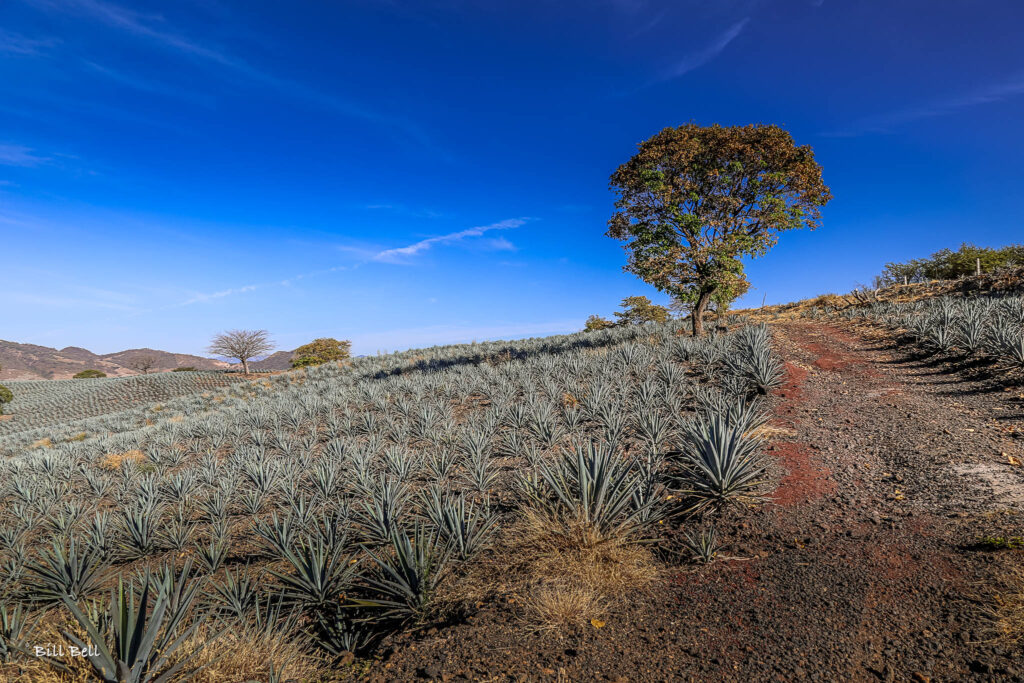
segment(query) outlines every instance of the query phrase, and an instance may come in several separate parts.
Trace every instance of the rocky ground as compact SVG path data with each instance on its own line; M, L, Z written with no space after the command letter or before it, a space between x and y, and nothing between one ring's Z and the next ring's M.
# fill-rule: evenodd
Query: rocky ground
M556 632L532 632L513 603L486 604L466 619L395 636L369 670L370 679L655 681L662 680L1024 680L1024 643L1000 641L986 610L996 583L1024 559L1023 551L978 548L979 536L1024 534L1024 388L991 369L968 368L953 359L922 358L887 333L871 328L794 321L774 326L779 349L787 363L787 384L771 398L775 414L769 451L777 484L773 502L723 520L719 529L727 546L721 558L706 567L686 564L680 538L689 521L671 523L658 542L660 576L654 588L625 597L601 625Z

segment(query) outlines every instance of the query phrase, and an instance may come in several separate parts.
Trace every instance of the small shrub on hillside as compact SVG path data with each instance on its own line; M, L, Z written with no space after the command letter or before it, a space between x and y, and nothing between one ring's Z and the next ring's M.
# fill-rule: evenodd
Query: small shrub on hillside
M331 338L320 338L300 347L293 352L292 367L296 368L312 366L344 360L350 357L351 349L351 342L347 340L339 340Z
M620 305L621 310L613 314L618 319L614 322L597 315L591 315L585 322L584 332L598 331L624 325L637 325L651 322L656 323L666 323L670 318L669 308L654 304L645 296L633 296L624 298Z
M87 369L89 370L84 370L74 375L73 379L105 378L107 375L101 371L93 369Z
M607 319L597 315L592 315L586 320L584 330L586 332L597 331L610 328L614 326L614 323Z
M984 536L977 539L974 546L976 549L993 551L998 550L1015 550L1024 549L1024 537L1018 536Z
M975 274L979 259L982 272L987 273L1005 267L1024 264L1024 245L1010 245L999 248L980 247L964 242L957 251L944 249L934 253L928 258L910 260L904 263L887 263L882 274L875 278L876 288L897 284L921 282L932 280L946 280Z
M3 413L3 404L13 402L13 394L10 389L3 385L0 385L0 415L4 414Z
M193 366L184 366L178 367L173 369L172 372L195 372L199 370Z
M618 320L618 324L642 324L648 322L663 323L667 322L670 316L669 311L666 307L654 304L645 296L634 296L623 299L621 305L622 311L613 313Z

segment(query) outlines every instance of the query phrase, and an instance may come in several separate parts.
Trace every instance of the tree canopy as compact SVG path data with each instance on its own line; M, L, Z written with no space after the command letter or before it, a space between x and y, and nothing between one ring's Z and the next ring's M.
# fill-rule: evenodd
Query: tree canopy
M622 310L614 313L619 325L632 324L642 324L648 322L664 323L670 318L669 310L665 307L653 304L647 296L631 296L623 299L620 306Z
M614 327L615 323L605 318L595 314L588 317L585 323L584 331L587 332L597 331Z
M341 341L331 338L319 338L294 350L291 362L293 368L305 367L343 360L350 357L351 347L351 342L346 340Z
M623 299L620 305L622 310L613 313L617 320L614 322L597 315L591 315L586 321L584 331L588 332L611 328L622 325L639 324L650 322L664 323L671 317L668 308L654 304L645 296L631 296Z
M720 290L737 292L748 287L741 258L763 256L777 241L779 232L803 227L814 228L820 224L820 209L832 198L809 146L797 146L788 132L775 125L753 125L732 127L687 125L667 128L639 145L638 152L611 175L610 186L617 194L616 209L608 223L608 236L625 242L628 259L625 269L691 307L694 335L702 334L702 315L713 295Z

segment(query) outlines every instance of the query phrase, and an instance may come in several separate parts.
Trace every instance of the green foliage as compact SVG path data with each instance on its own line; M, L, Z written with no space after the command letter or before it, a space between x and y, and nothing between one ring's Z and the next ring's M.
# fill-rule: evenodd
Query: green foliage
M637 325L647 323L666 323L671 317L668 308L654 304L645 296L631 296L623 299L620 305L621 310L614 313L618 321L614 322L597 315L590 315L585 324L584 332L589 332L607 329L622 325Z
M978 550L1007 550L1005 549L1015 550L1024 549L1024 537L1018 536L984 536L977 539L974 545Z
M686 532L684 540L684 544L691 553L695 561L705 564L711 563L716 557L721 547L718 541L717 529L712 525L707 529L696 532Z
M552 463L540 462L535 476L523 482L525 491L532 505L553 520L579 526L592 542L624 538L632 534L654 518L648 509L654 502L638 505L634 495L641 487L642 479L636 459L626 459L613 444L589 442L585 445L563 453L562 457Z
M482 506L467 503L463 492L455 496L447 492L442 492L436 485L423 497L424 507L427 515L435 527L439 538L451 547L460 560L467 560L486 544L498 517Z
M63 631L64 637L84 651L91 644L97 653L88 657L98 678L109 683L134 683L185 680L193 676L198 669L186 670L190 657L180 657L174 665L169 662L185 642L189 641L202 623L202 619L196 619L189 625L184 624L184 615L197 591L188 591L184 604L173 605L173 594L162 585L155 588L157 594L150 612L149 607L152 584L148 576L141 581L141 593L132 581L126 587L123 581L119 580L117 589L113 591L105 613L86 614L73 600L65 599L65 605L88 636L88 643L69 631ZM203 647L205 642L193 654Z
M351 347L351 342L346 340L341 341L331 338L319 338L294 350L291 366L295 368L314 366L326 363L344 360L350 357Z
M342 555L341 548L330 548L321 539L316 542L301 542L297 549L285 548L282 553L283 558L291 565L288 573L271 570L271 574L277 578L283 585L282 595L289 600L317 612L337 603L350 584L356 572L356 565L352 557Z
M7 662L16 651L26 649L25 637L28 633L26 617L22 605L17 604L9 612L6 604L0 603L0 662Z
M611 175L611 188L617 192L616 210L608 224L608 236L624 241L629 256L625 269L692 308L694 336L702 334L702 315L711 297L722 287L738 292L746 281L741 258L762 256L777 242L779 232L803 227L816 228L820 222L820 209L832 198L809 146L796 146L788 132L773 124L732 127L687 125L665 129L639 145L638 153Z
M597 315L591 315L586 321L584 331L587 332L597 331L614 327L614 323L607 319Z
M376 566L377 573L366 577L366 582L379 597L367 600L359 600L358 604L370 607L384 608L383 617L422 617L426 615L437 588L448 574L452 549L448 544L439 541L435 535L426 532L422 526L416 525L411 535L397 529L391 533L390 544L392 553L368 551L370 558Z
M715 307L716 316L722 317L726 314L729 308L734 301L745 294L749 289L749 283L744 276L735 274L731 277L724 273L718 286L712 294L710 298Z
M72 379L83 379L104 378L108 376L101 371L93 369L87 369L89 370L84 370L74 375Z
M943 249L934 253L929 258L915 259L901 263L888 263L881 274L875 278L875 287L883 287L899 284L951 279L976 274L977 263L980 258L982 273L988 273L1005 267L1024 265L1024 245L1010 245L999 248L979 247L969 243L962 243L958 250Z
M178 367L173 369L172 372L196 372L199 370L195 367L191 366L184 366Z
M59 603L63 599L78 601L99 587L103 580L103 574L106 568L100 549L87 545L84 549L80 548L76 540L72 538L66 551L59 541L54 540L52 553L41 549L37 562L27 566L30 577L28 584L33 598L45 604Z
M14 397L10 389L3 385L0 385L0 415L3 415L3 404L12 402Z
M650 322L659 323L667 322L670 316L667 308L662 306L653 304L646 296L631 296L623 299L621 305L622 311L614 313L619 325L634 324L641 324Z
M764 482L767 464L760 450L761 439L751 434L751 426L760 426L764 418L749 412L729 412L710 415L688 424L684 432L683 448L677 459L683 491L694 500L688 510L692 512L700 512L732 503L740 505L764 499L759 492Z

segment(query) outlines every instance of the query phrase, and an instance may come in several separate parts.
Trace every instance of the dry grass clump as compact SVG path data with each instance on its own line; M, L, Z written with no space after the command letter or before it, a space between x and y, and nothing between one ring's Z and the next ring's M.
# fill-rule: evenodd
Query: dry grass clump
M539 586L524 601L525 621L538 631L556 630L568 626L584 626L587 622L602 621L601 617L605 617L608 609L607 601L590 586L569 583L565 584Z
M109 471L116 471L120 469L123 462L129 462L136 465L140 464L146 460L145 454L139 448L122 453L113 453L107 454L100 460L99 467Z
M51 438L46 437L33 442L28 449L32 450L40 448L51 448L53 444Z
M999 588L991 597L991 606L988 611L994 623L998 639L1015 643L1024 638L1024 567L1012 566L1001 580Z
M56 659L67 668L63 671L56 668L44 658L31 656L33 647L58 647L62 645L66 648L73 644L61 632L66 630L80 637L86 635L64 610L55 610L41 617L24 641L31 655L15 654L10 662L0 663L0 681L31 681L35 683L82 683L96 680L87 658L66 656Z
M244 626L227 632L201 650L197 656L189 656L190 665L203 667L192 681L199 683L236 683L240 681L269 680L272 663L276 666L275 673L281 674L281 680L310 681L326 680L330 667L327 659L305 643L269 629L261 629L251 626ZM211 636L208 629L200 629L190 642L183 644L184 652L190 652Z
M235 626L211 640L221 630L221 626L211 623L201 627L183 643L167 665L186 659L186 669L202 668L189 680L198 683L233 683L270 680L271 665L282 680L305 681L328 680L331 669L329 660L303 640L269 628L259 628L248 624ZM56 660L66 668L62 671L41 658L32 656L16 655L10 662L0 663L0 681L30 681L41 683L76 683L97 680L94 671L87 658L66 655ZM87 634L63 609L49 612L34 627L26 640L28 646L61 646L68 648L72 643L61 633L66 630L88 642Z
M466 574L448 585L439 602L450 608L472 608L492 599L519 607L519 615L528 627L538 630L552 630L606 618L610 610L630 596L650 586L657 577L656 563L649 550L634 541L623 539L598 539L583 525L575 525L527 508L516 522L506 528L492 549L469 567Z

